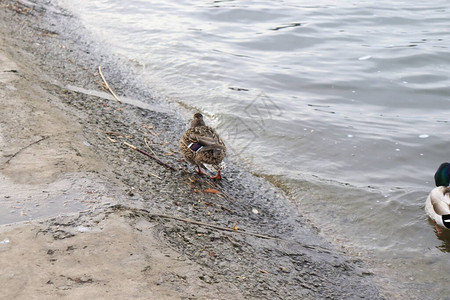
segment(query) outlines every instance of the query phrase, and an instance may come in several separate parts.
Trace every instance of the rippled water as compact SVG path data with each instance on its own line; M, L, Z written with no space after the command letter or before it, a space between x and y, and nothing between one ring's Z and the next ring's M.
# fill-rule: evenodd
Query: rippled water
M302 212L328 237L357 253L361 252L370 257L375 270L386 275L384 286L395 285L389 277L414 290L412 297L435 299L450 292L445 281L450 274L450 235L437 236L423 209L426 196L433 187L433 175L440 162L449 161L450 65L450 8L447 1L360 1L356 2L330 1L179 1L59 0L62 4L77 14L98 39L115 52L129 60L142 75L149 87L161 97L187 108L187 117L197 109L209 116L209 122L220 130L236 156L253 171L273 181L293 196ZM395 296L394 287L389 294Z

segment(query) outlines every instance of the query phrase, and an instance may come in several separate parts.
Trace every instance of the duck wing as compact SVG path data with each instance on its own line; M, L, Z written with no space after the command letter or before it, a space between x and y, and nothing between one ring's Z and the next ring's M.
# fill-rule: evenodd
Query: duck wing
M449 195L446 188L444 187L440 187L433 190L430 196L430 200L433 207L433 210L439 215L446 215L450 214L450 200Z
M443 215L450 214L450 210L448 204L442 201L436 201L434 202L432 198L432 203L434 211L439 215Z
M200 127L191 128L189 133L189 137L188 137L190 142L196 143L206 148L201 150L205 151L213 149L221 150L226 149L223 142L215 131L215 130L207 126L202 126Z

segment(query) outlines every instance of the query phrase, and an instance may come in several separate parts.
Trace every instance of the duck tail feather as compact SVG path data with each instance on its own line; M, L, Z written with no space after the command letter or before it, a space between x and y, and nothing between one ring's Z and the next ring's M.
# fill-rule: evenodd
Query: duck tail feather
M445 227L450 229L450 214L445 214L447 215L442 215L442 220Z

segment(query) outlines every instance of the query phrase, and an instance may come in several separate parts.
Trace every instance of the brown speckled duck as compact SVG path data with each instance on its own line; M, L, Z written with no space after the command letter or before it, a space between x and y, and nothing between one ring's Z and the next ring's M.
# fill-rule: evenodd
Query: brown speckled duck
M204 164L212 165L217 172L217 175L210 178L217 179L222 179L221 175L222 161L226 155L226 147L222 140L213 128L206 125L203 119L203 115L199 113L195 113L189 128L182 136L179 143L180 152L187 161L197 166L197 173L202 174L206 174L200 168L206 168Z

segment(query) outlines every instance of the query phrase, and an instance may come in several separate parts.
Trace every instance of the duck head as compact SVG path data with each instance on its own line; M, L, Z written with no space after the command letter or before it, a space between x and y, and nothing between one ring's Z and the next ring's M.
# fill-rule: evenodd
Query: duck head
M203 119L203 115L200 113L195 113L193 117L193 119L190 124L191 128L200 126L204 126L206 125Z
M450 182L450 163L446 162L444 163L442 163L436 172L434 177L436 186L449 186Z

